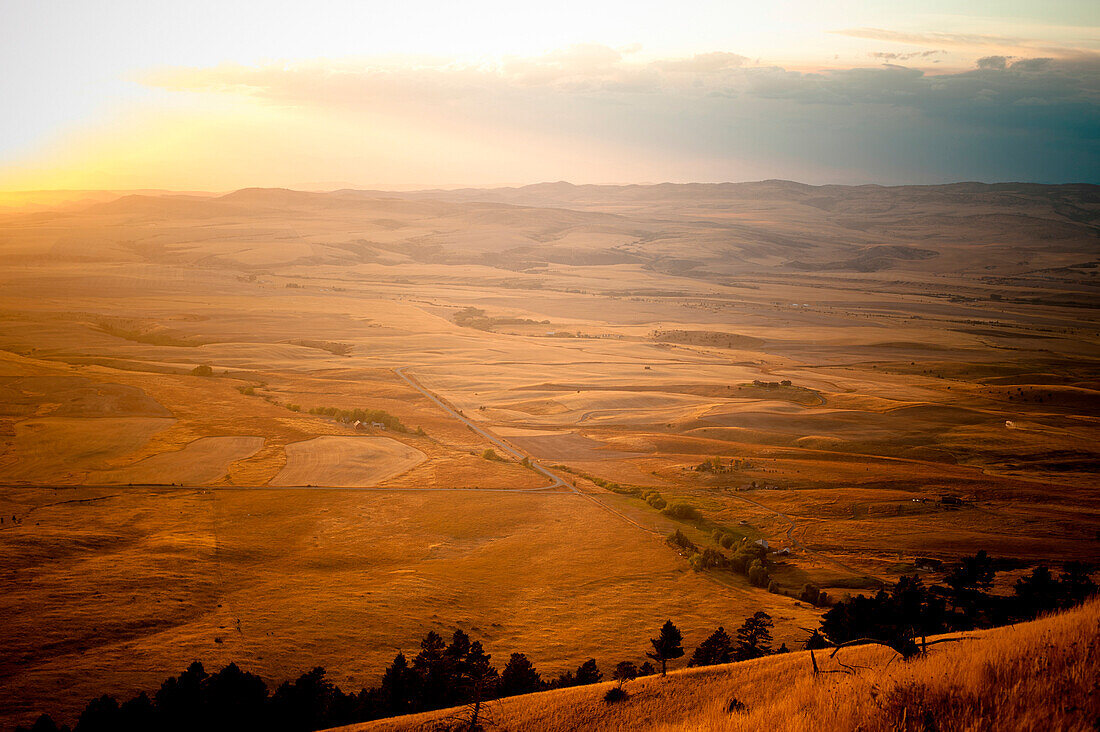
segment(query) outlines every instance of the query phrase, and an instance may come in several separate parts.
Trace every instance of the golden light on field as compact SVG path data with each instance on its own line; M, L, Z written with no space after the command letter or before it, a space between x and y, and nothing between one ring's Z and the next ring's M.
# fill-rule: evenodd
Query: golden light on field
M1100 715L1095 556L1100 533L1100 140L1100 6L1093 0L684 0L678 1L106 0L60 3L7 0L0 11L0 476L0 728L28 732L176 729L358 730L481 729L487 701L499 729L899 729L933 719L943 728L1084 728Z

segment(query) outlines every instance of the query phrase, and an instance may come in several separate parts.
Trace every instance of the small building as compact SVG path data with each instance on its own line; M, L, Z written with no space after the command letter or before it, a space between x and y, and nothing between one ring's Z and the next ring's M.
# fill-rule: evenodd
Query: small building
M919 557L914 560L914 565L918 570L935 571L940 571L943 567L943 562L932 558L923 557Z
M370 427L376 429L385 430L386 428L384 424L380 422L371 422Z
M363 424L360 420L356 420L352 425L353 428L357 430L365 429L364 425Z
M769 543L767 539L760 539L755 542L756 545L760 546L765 549L769 549Z

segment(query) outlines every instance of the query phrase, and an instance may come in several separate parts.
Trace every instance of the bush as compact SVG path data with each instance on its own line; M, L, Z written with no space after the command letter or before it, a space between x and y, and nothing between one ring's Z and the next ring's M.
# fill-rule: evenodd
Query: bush
M668 537L668 542L673 545L681 548L692 553L698 553L699 549L690 539L686 537L681 530L677 529Z
M664 509L668 503L658 494L653 494L647 499L647 503L652 507L658 510Z
M482 458L487 460L503 462L503 460L492 448L486 448L481 455Z
M665 508L662 513L672 518L680 520L699 520L703 517L699 510L690 504L682 503L674 503Z
M608 703L615 703L623 701L629 697L626 691L618 687L613 687L607 691L604 696L604 701Z
M701 555L701 561L704 568L725 568L729 566L729 560L723 553L711 548L706 548Z
M815 585L807 583L804 586L799 596L799 599L812 605L818 605L821 592Z
M763 588L768 586L770 582L770 577L760 561L756 560L751 564L747 574L750 584Z
M719 542L722 547L727 549L731 549L735 543L736 539L732 534L727 533L723 534Z
M202 364L197 366L189 372L193 375L208 377L213 375L213 370L211 366L206 364Z
M769 593L776 594L781 594L781 589L779 585L775 580L771 580L769 583L767 588Z

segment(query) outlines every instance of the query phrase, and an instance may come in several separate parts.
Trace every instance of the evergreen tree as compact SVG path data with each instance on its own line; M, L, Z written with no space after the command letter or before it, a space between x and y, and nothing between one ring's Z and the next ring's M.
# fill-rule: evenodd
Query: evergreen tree
M593 684L599 682L602 677L602 673L599 669L595 659L590 658L580 665L576 673L575 680L575 684L580 685Z
M89 702L80 716L75 728L76 732L114 732L119 728L121 719L119 704L113 696L104 695Z
M394 660L383 676L380 689L383 703L388 713L392 715L408 714L416 711L416 675L409 666L403 653L398 653Z
M419 678L419 689L422 703L425 709L443 708L452 704L455 697L454 669L455 665L446 650L446 644L440 635L433 631L429 631L420 644L421 650L413 660L412 667Z
M521 653L513 653L501 673L501 680L499 689L502 696L510 696L534 692L540 690L543 684L539 675L527 657Z
M770 630L773 626L773 622L770 616L762 611L757 611L754 615L746 620L738 630L734 657L737 661L761 657L770 653L772 636Z
M696 648L689 662L689 666L704 666L728 663L732 661L733 643L724 628L720 627Z
M470 644L465 660L462 684L463 696L470 701L467 706L468 716L468 729L472 731L481 729L479 720L482 712L482 704L484 700L493 698L499 678L498 671L490 664L491 656L485 653L479 640Z
M682 645L682 634L671 621L667 620L662 627L658 637L650 640L654 651L645 655L649 658L660 663L662 676L667 675L667 661L684 656L684 651Z

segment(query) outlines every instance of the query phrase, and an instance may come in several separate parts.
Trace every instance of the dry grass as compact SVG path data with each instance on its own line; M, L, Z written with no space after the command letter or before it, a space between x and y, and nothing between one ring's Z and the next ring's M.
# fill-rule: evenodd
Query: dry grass
M1016 730L1033 732L1092 730L1100 717L1100 603L1100 599L1073 611L1015 626L967 634L967 640L933 646L928 657L905 663L880 646L845 649L840 657L854 672L812 674L808 651L725 666L677 671L665 678L649 677L628 684L629 699L611 706L602 700L609 683L505 699L493 704L494 729L563 732L574 730L749 731L770 729L797 732L880 732L983 731ZM342 728L348 732L433 730L450 712L442 711ZM824 652L816 653L822 669L832 672L842 668ZM728 711L734 698L745 706L742 711Z

